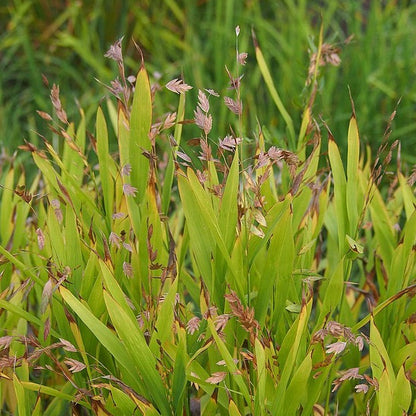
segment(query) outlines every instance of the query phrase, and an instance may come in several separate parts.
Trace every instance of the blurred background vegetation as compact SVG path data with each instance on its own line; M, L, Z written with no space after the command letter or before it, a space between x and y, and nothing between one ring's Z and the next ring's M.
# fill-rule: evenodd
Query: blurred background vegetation
M229 85L225 66L234 71L236 50L235 27L240 26L239 51L249 53L242 84L242 96L244 104L244 135L253 139L261 126L269 144L287 147L285 125L265 86L255 59L252 35L254 31L272 74L277 89L298 130L300 117L307 99L305 85L311 56L317 46L321 23L324 30L324 41L339 49L340 65L323 67L313 114L319 122L320 116L328 123L339 145L343 148L351 109L348 87L354 100L362 139L376 150L382 140L388 119L399 101L391 139L400 138L402 145L402 159L412 166L416 161L416 42L416 5L415 1L287 0L128 0L115 2L111 0L79 1L63 0L4 0L0 7L0 145L3 150L2 159L6 160L25 139L36 144L40 141L38 134L46 134L44 121L36 114L36 110L50 111L52 107L49 98L52 83L59 84L63 103L70 119L77 119L80 107L86 112L89 129L94 132L93 118L97 105L109 92L97 80L108 84L117 75L117 70L104 54L112 43L124 35L123 46L128 72L135 75L140 65L140 57L133 43L133 38L143 50L147 68L152 77L151 82L163 85L172 79L182 76L187 83L194 86L192 100L188 99L187 117L192 118L198 88L212 88L225 93ZM218 99L211 136L215 138L228 122L229 112ZM169 100L176 104L176 97L162 90L155 102L156 114L169 110ZM46 88L42 73L51 84Z

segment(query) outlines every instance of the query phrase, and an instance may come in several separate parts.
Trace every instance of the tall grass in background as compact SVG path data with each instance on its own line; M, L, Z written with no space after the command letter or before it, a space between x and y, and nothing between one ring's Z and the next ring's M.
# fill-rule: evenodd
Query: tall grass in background
M148 71L152 80L159 79L161 85L182 75L194 86L214 87L225 94L228 82L224 67L231 62L234 52L233 28L237 25L254 29L272 77L287 110L296 125L300 123L300 115L308 97L305 82L311 55L317 51L320 24L325 25L324 41L339 49L340 65L323 69L315 104L325 120L329 122L344 154L346 149L345 129L350 113L348 84L360 113L362 140L377 149L388 117L401 99L394 125L394 135L402 140L402 158L414 165L415 125L414 115L416 94L415 78L416 56L414 47L416 4L404 1L363 2L359 1L229 1L225 2L165 1L128 1L115 3L111 1L77 2L11 0L0 5L0 20L4 29L0 36L1 75L0 104L0 141L9 153L25 138L37 144L36 132L45 133L44 127L33 110L47 107L49 91L43 86L41 74L45 74L51 82L59 82L63 91L67 91L65 104L70 117L78 114L78 103L84 109L86 124L92 129L96 101L102 97L103 89L93 78L109 83L112 75L101 53L115 39L125 36L126 52L126 66L132 75L137 67L132 38L139 42L149 65ZM255 61L250 31L245 29L240 38L240 46L250 53L242 93L245 104L245 135L253 134L260 122L267 143L274 145L290 144L286 125L267 90ZM219 136L222 126L233 121L224 107L213 102L219 121L212 132ZM197 133L190 128L188 139ZM195 92L191 92L192 101L197 99ZM165 108L157 99L155 105ZM187 102L187 112L193 107Z
M326 65L338 62L334 45L324 42L323 30L317 38L303 107L294 115L274 79L259 37L255 38L253 56L245 55L249 33L236 26L231 35L235 49L225 71L228 88L216 89L214 83L190 85L188 79L176 75L162 84L149 79L148 66L136 50L139 71L131 79L118 41L105 53L118 67L118 80L106 86L116 100L105 99L94 109L94 133L88 132L86 114L81 110L78 123L71 122L57 85L49 85L53 112L42 110L37 113L49 129L37 146L29 141L21 146L32 158L39 172L30 183L16 163L5 171L0 210L0 329L0 395L3 412L18 415L111 414L261 415L362 414L398 415L415 413L416 348L415 303L416 240L415 172L407 178L396 160L400 143L391 140L392 116L376 153L362 142L360 108L350 100L350 117L341 138L334 134L314 108ZM262 122L250 129L250 115L245 109L251 87L249 59L253 61L266 86L270 104L289 145L278 147L266 142ZM393 171L389 188L382 191L379 186L388 169ZM345 140L346 154L340 148ZM227 125L223 113L230 115Z

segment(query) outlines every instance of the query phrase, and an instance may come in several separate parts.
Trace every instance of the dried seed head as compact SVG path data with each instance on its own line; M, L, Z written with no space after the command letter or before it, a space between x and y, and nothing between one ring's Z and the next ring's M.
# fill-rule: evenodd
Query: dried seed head
M178 157L189 163L192 163L192 159L186 154L182 152L178 151L177 150L176 154Z
M410 186L413 186L415 184L416 180L416 165L414 165L412 171L412 172L407 181Z
M41 310L42 315L44 313L47 307L52 296L54 287L53 283L51 279L47 279L49 280L45 283L42 293Z
M198 108L194 111L195 123L199 128L203 130L206 135L208 135L212 128L212 117L210 114L206 114L202 112L200 107L196 107Z
M239 137L234 138L233 136L229 135L223 138L225 139L220 139L219 143L219 147L225 150L230 151L234 151L237 145L241 143L242 141L243 140Z
M344 333L343 335L347 342L354 343L356 342L356 339L352 332L350 328L346 327L344 327Z
M358 393L367 393L368 389L369 391L369 386L366 384L359 384L355 386L355 391Z
M46 341L49 335L51 327L51 324L50 317L48 317L45 322L44 324L43 335L43 340Z
M200 323L200 319L197 317L192 317L188 322L186 326L186 329L189 334L192 335L197 331L199 330Z
M122 48L121 47L123 38L118 39L114 44L112 44L104 56L108 58L112 59L119 63L123 62L122 52Z
M340 49L330 44L324 43L321 48L320 57L318 63L318 52L314 52L311 56L310 61L308 72L308 76L306 81L306 85L310 85L313 79L315 74L319 68L328 64L335 66L338 66L341 62L339 55Z
M235 292L231 290L229 294L224 295L225 299L229 302L232 313L235 317L237 317L240 323L247 332L254 334L260 327L258 323L254 317L254 308L244 307Z
M361 351L362 351L364 347L364 338L361 336L357 336L355 340L355 344L356 344L360 352Z
M165 120L164 118L163 124L161 128L162 130L170 128L174 126L176 121L177 114L176 112L172 112L167 114Z
M176 78L170 81L166 84L166 88L175 93L179 94L187 91L193 88L189 85L185 83L181 80Z
M116 233L112 232L111 232L108 240L110 245L113 245L117 247L118 248L120 248L120 243L121 239Z
M226 66L225 68L228 76L229 77L230 85L229 89L236 90L237 90L240 88L242 77L243 79L244 74L243 74L238 77L234 77Z
M316 343L324 341L325 336L329 333L328 332L326 329L320 329L313 335L312 339L312 343Z
M346 347L347 343L342 341L338 341L338 342L333 343L326 346L326 353L328 354L332 353L339 354L344 351L345 347Z
M200 107L203 112L208 113L210 108L209 101L206 95L203 91L199 90L198 95L198 106Z
M38 110L36 110L36 111L41 118L47 121L52 121L52 115L51 117L48 113Z
M221 314L223 315L218 315L215 320L215 328L217 332L221 332L224 330L227 323L231 316L228 314Z
M126 276L130 278L133 276L133 268L131 264L127 262L123 262L123 271Z
M10 357L2 356L4 357L0 357L0 371L4 369L5 368L16 368L19 364L21 361L21 357L20 359L15 356Z
M357 367L355 368L351 368L347 370L342 372L342 374L339 378L339 379L341 382L346 380L357 379L361 379L365 378L363 376L359 374L359 368Z
M132 168L130 164L125 164L122 169L121 172L122 176L129 176L131 172Z
M219 97L219 95L215 90L211 89L205 89L206 92L209 92L207 93L213 96L218 97Z
M241 115L242 113L242 105L241 101L237 101L232 99L232 98L226 96L225 98L224 96L224 102L228 109L237 115Z
M260 229L253 224L252 224L250 228L250 233L251 233L262 239L265 237L265 233Z
M2 349L6 349L10 347L12 340L13 342L13 337L11 336L2 336L4 337L0 337L0 350Z
M225 366L227 365L225 361L226 360L221 360L217 362L216 365L221 366ZM238 364L239 360L234 358L233 361L236 364Z
M129 184L124 184L123 187L123 193L127 196L131 196L135 197L137 192L137 188L136 188Z
M108 87L108 88L112 94L116 97L119 97L124 92L124 88L119 79L117 78L114 80L110 81L110 83L111 87Z
M133 251L132 247L129 243L123 242L123 247L128 251L132 253Z
M55 209L59 209L60 207L60 201L56 199L52 199L50 202L52 207Z
M344 326L341 324L337 322L334 321L330 321L326 324L326 328L329 334L335 337L339 337L343 335L344 333Z
M256 156L257 162L255 166L255 169L258 169L265 166L269 164L270 160L270 155L269 157L268 153L262 152Z
M237 58L240 65L244 65L246 64L246 60L248 56L249 55L245 52L241 52L243 53L239 53L238 58Z
M198 170L196 171L197 177L201 185L204 185L205 183L208 179L207 173L205 172L206 171L202 172Z
M69 367L68 370L73 373L79 372L86 368L86 365L81 362L74 359L71 359L69 358L63 361Z
M211 161L213 159L212 155L212 151L210 145L208 145L207 141L203 140L200 141L201 150L200 154L199 159L207 161Z
M37 228L36 231L38 243L38 246L40 250L44 250L43 249L45 245L45 237L42 230L39 228Z
M203 318L206 319L209 317L216 317L217 315L217 308L214 306L210 306L206 312L204 313Z
M77 352L77 350L75 346L73 344L66 340L62 338L59 338L60 341L62 345L62 347L65 351L72 352Z
M66 113L62 107L62 105L59 96L59 86L55 84L54 83L50 94L50 96L51 100L56 113L59 120L65 124L68 124L67 116Z
M224 380L227 374L226 372L214 372L210 377L205 380L208 383L213 384L217 384Z

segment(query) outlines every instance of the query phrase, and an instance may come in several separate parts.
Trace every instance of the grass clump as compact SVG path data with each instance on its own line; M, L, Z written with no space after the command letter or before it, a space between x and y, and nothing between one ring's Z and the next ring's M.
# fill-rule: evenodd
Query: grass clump
M324 122L315 120L313 105L319 83L319 61L330 49L320 38L308 89L309 100L301 113L301 124L292 123L273 81L259 45L255 44L257 62L271 95L285 121L294 149L266 146L261 127L249 140L245 133L244 102L241 95L241 74L247 55L237 48L235 71L226 70L231 89L223 97L212 89L196 86L198 99L191 115L184 110L191 86L176 77L160 92L151 84L143 61L135 78L126 77L120 40L105 55L117 62L118 78L107 87L117 102L104 101L96 112L94 133L88 133L83 112L79 125L69 122L56 85L50 87L54 114L39 112L52 131L54 143L45 136L41 147L27 142L22 148L30 152L39 172L30 186L25 184L25 173L13 166L5 173L0 215L1 235L1 333L0 390L3 411L12 414L140 414L149 415L190 414L275 415L306 414L410 414L415 411L416 345L414 294L416 217L413 175L407 178L396 168L386 195L379 186L399 143L390 144L388 131L373 161L370 150L361 145L355 107L346 133L348 149L344 165L337 141ZM211 132L216 121L212 106L216 99L235 119L218 140ZM177 105L174 112L155 114L154 99L177 92ZM184 129L198 129L199 134L184 151ZM109 148L113 130L118 149ZM322 152L322 144L327 141L328 152Z

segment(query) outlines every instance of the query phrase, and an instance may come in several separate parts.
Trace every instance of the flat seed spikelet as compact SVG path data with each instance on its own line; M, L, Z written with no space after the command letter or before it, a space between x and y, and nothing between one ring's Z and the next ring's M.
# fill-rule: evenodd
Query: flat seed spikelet
M180 79L174 78L176 79L174 79L170 81L165 85L167 89L175 93L179 94L187 91L193 88L189 85L185 83Z
M224 98L224 102L228 109L237 115L241 115L242 113L242 105L240 101L233 100L233 99L227 96L225 97Z

